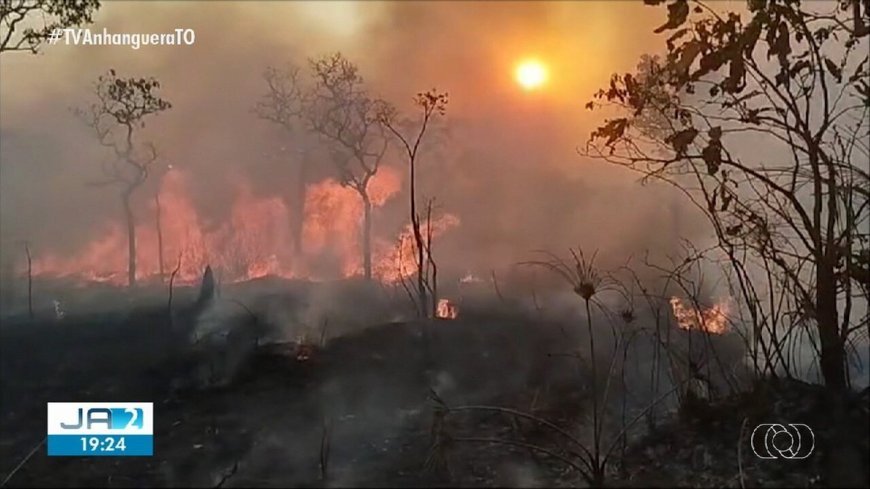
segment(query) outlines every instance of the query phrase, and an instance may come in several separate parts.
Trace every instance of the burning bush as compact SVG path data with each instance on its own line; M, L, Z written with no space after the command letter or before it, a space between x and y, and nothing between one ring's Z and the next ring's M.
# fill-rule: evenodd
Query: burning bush
M679 298L674 296L670 300L670 304L675 318L680 329L687 330L697 330L706 332L712 334L725 334L728 330L728 303L724 301L719 302L708 308L703 308L687 305Z
M436 317L442 319L456 319L459 313L458 306L447 299L441 298L443 299L439 299L436 310Z

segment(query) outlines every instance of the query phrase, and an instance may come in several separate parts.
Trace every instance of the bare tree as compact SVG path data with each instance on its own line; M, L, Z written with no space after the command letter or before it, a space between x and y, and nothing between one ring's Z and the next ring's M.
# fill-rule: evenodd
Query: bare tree
M155 192L154 196L155 204L155 224L157 235L158 256L159 274L161 282L165 280L164 248L161 216L162 212L160 200L160 189L158 188Z
M358 67L339 53L309 60L314 83L309 95L306 113L311 129L333 144L333 161L338 171L341 184L355 190L362 200L364 209L363 224L363 264L365 279L372 279L371 247L372 205L367 186L378 171L388 146L388 138L379 115L385 112L386 102L372 96L365 90L363 77L359 74Z
M30 247L30 243L25 240L24 246L26 255L27 263L28 294L28 313L31 321L34 317L32 295L33 290L32 283L33 285L32 276L32 257Z
M428 274L424 273L427 263L434 269L434 263L431 258L431 201L428 209L427 216L427 236L425 241L421 227L421 216L418 212L416 198L416 174L419 151L430 122L435 115L444 115L448 101L448 95L433 89L429 91L418 93L413 102L421 111L419 126L414 131L404 131L399 127L396 112L392 107L385 106L380 116L382 123L395 137L400 143L405 152L409 169L409 187L410 217L416 252L418 304L420 316L426 316L429 310L427 298L427 288L426 283ZM433 307L436 299L433 293L432 301Z
M93 15L100 6L100 0L1 0L0 5L0 52L24 51L36 54L42 43L53 35L56 30L91 23Z
M866 0L811 4L750 1L748 22L736 13L723 13L697 1L675 0L668 4L668 21L655 32L669 31L666 56L655 63L643 78L635 74L616 75L587 107L618 106L626 113L607 121L593 133L583 153L676 185L710 221L733 283L757 341L776 343L777 320L811 328L818 341L818 360L826 385L837 391L846 387L845 351L851 334L867 326L866 296L870 282L870 234L866 230L870 216L870 176L866 169L870 148L867 140L870 99L868 32L870 17ZM747 141L761 141L765 150L747 150ZM648 120L660 121L662 131L648 131Z
M267 87L266 92L256 104L254 110L258 117L272 122L282 127L289 137L299 136L300 127L305 105L305 95L299 80L299 69L291 65L283 69L268 67L262 75ZM307 183L312 164L309 151L302 138L297 138L303 146L295 153L298 158L295 164L296 174L296 185L290 209L294 252L301 253L303 244L302 240ZM284 156L283 146L281 156Z
M372 279L371 247L372 205L368 185L378 171L387 149L389 141L380 115L389 110L387 103L368 94L357 66L338 52L330 55L309 59L310 85L303 84L298 69L291 66L283 70L267 68L264 77L270 89L254 109L258 115L292 130L296 119L301 119L306 129L317 135L328 143L328 152L341 184L357 192L363 203L362 255L365 279ZM307 162L303 162L300 171L308 171Z
M432 212L434 204L434 199L430 198L427 202L426 207L426 229L424 245L426 258L426 267L418 267L418 277L421 271L424 277L423 283L431 298L430 308L428 309L429 317L436 317L438 304L438 286L437 282L438 276L438 271L437 264L434 259L432 251L434 231L432 224ZM424 295L421 299L425 299Z
M131 202L132 195L148 178L151 166L158 157L155 146L149 142L140 143L136 137L137 132L145 127L145 118L171 108L171 104L157 94L160 84L155 78L119 78L113 69L106 74L100 76L95 85L96 101L86 108L78 108L73 111L95 132L100 144L113 150L114 158L111 163L102 165L103 179L92 183L97 186L119 186L128 235L128 284L132 287L136 282L136 221Z

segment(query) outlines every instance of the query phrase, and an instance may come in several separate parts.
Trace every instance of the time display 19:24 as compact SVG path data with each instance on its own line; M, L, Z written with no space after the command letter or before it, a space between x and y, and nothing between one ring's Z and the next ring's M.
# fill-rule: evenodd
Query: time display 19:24
M83 452L122 452L126 450L126 444L124 436L117 437L105 436L101 437L97 436L80 437Z

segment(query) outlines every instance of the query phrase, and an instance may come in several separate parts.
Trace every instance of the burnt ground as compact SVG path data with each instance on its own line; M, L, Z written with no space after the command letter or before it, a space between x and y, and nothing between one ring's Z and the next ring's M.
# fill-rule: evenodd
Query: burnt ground
M557 324L468 314L449 321L387 323L348 332L315 349L309 358L301 360L293 343L268 344L255 350L228 386L179 389L176 381L187 354L184 339L170 328L162 306L129 306L120 311L70 315L58 321L5 317L0 334L0 480L4 480L36 446L37 450L6 484L10 487L292 486L297 487L383 486L396 487L447 486L577 486L584 481L556 460L523 449L481 444L455 444L446 456L447 466L427 464L432 451L433 406L430 385L446 403L498 405L532 412L561 426L583 426L588 423L589 400L581 384L584 376L572 358L557 355L577 340ZM662 418L655 432L633 438L626 451L625 467L615 462L607 478L615 485L641 487L778 487L867 486L867 398L832 411L818 387L792 382L764 389L683 415ZM155 410L155 456L148 458L105 457L79 458L48 457L42 445L48 401L154 401ZM818 453L804 463L761 462L750 455L741 426L774 420L799 420L820 428ZM477 438L517 438L541 445L553 443L549 433L514 424L501 414L462 417L460 432ZM324 479L320 460L327 460Z
M668 420L653 431L634 441L626 457L627 470L618 478L620 487L802 487L870 487L870 401L867 390L836 400L820 386L795 380L779 379L758 383L746 392L729 397L711 405L696 406ZM749 441L753 430L759 423L804 423L813 430L812 455L802 460L761 460L753 454Z
M547 354L562 349L566 337L558 328L500 320L463 320L384 324L336 338L301 362L292 344L274 344L257 349L228 387L180 390L172 388L181 340L169 330L161 307L120 314L103 314L40 322L6 318L2 331L2 403L0 409L0 473L3 479L45 436L46 401L154 401L155 411L155 454L153 458L117 457L69 458L47 457L42 445L8 483L10 487L55 486L127 487L134 486L215 486L230 472L224 486L372 486L493 485L541 483L563 477L563 466L532 462L527 455L470 447L459 454L449 472L424 467L430 451L431 408L427 400L431 384L445 400L458 403L488 403L526 407L532 401L544 407L550 399L574 414L581 411L575 371L563 360ZM473 420L475 429L497 434L504 422L482 418ZM320 465L322 439L328 439L327 480L322 481Z

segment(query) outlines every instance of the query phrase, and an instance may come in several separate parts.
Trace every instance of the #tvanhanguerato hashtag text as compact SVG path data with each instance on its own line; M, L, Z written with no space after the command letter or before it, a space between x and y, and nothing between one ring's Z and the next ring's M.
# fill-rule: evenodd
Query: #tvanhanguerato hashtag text
M94 32L88 28L67 28L65 29L54 29L48 39L50 45L56 44L62 36L66 45L87 46L129 46L135 50L143 46L158 46L193 45L195 41L195 30L179 28L171 32L161 33L112 33L105 28L100 32Z
M63 30L61 29L56 29L58 28L52 30L48 38L48 44L53 45L57 43L63 35Z

